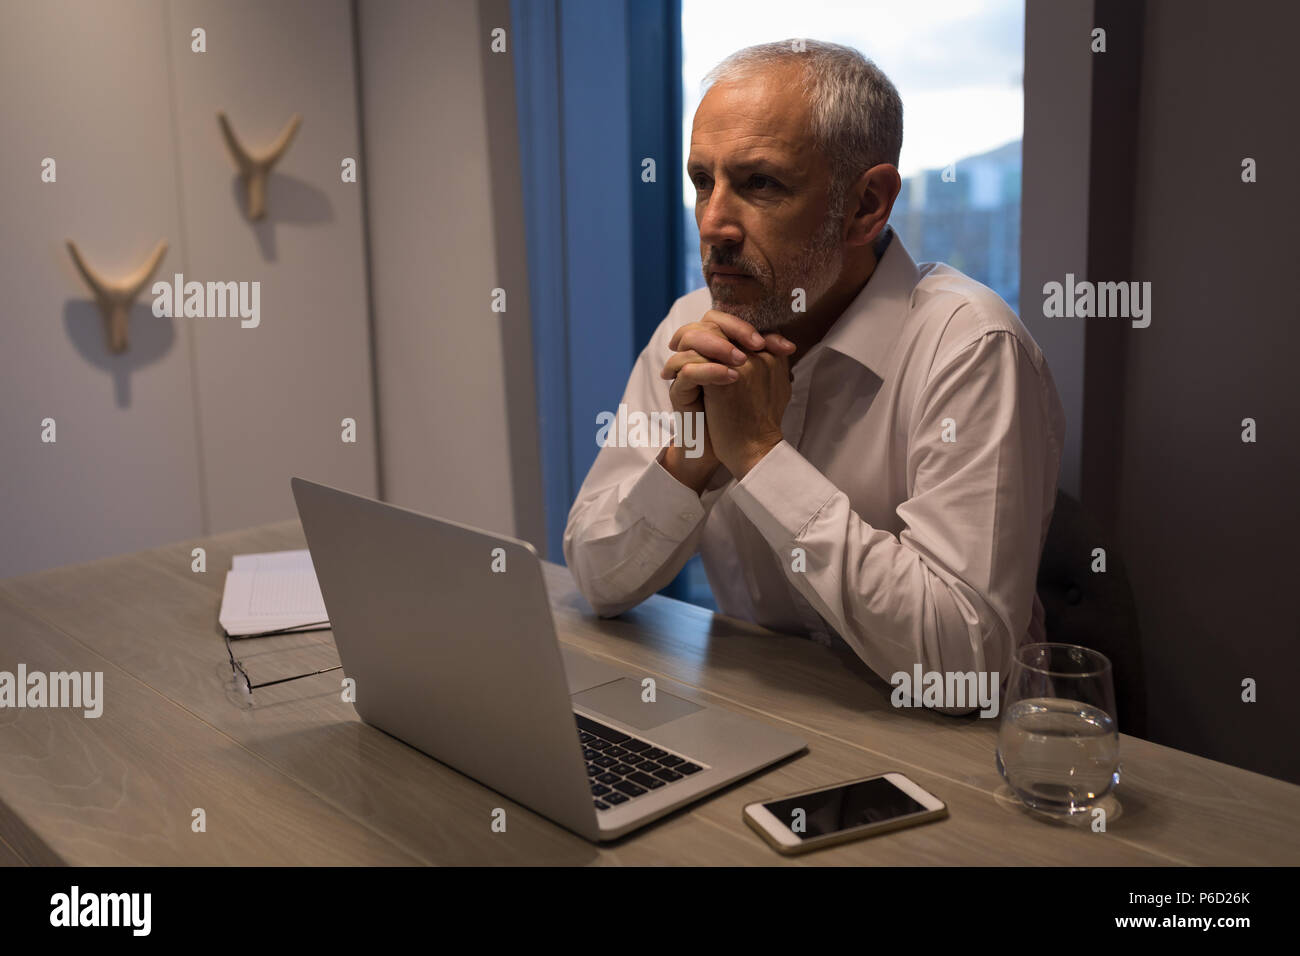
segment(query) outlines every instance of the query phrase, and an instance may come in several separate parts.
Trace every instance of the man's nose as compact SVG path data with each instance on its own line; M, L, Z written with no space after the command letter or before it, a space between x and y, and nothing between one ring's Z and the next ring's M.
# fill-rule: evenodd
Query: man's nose
M700 214L698 224L701 241L709 245L720 246L738 244L743 240L744 234L737 217L733 195L723 187L717 186L710 195Z

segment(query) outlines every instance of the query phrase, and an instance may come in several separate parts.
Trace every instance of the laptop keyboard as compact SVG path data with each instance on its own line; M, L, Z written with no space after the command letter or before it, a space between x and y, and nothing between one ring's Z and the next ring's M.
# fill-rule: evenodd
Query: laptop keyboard
M596 810L608 810L706 769L706 765L655 746L649 742L574 713Z

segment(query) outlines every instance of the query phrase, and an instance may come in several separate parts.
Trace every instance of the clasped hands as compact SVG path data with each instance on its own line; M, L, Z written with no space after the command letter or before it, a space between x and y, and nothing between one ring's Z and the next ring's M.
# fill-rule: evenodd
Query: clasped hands
M740 318L712 309L699 320L680 327L668 342L673 353L661 372L661 378L672 380L669 391L673 411L704 414L705 429L702 454L696 459L686 458L682 447L670 445L664 459L665 468L679 480L700 493L720 464L739 480L782 440L781 422L792 393L789 359L797 347L778 333L761 334Z

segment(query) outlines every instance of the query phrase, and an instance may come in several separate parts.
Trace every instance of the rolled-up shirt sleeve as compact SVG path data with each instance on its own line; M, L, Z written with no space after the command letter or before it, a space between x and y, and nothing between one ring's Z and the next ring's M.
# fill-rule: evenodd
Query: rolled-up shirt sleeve
M696 550L716 491L702 496L673 477L661 464L664 447L619 447L609 442L600 450L570 510L563 540L564 557L579 589L600 616L612 616L630 608L670 583ZM622 400L629 413L671 412L667 381L658 376L670 353L667 343L675 324L670 313L636 361ZM598 425L591 424L593 441Z
M941 672L1006 671L1013 651L1030 623L1041 540L1045 489L1055 481L1046 392L1038 369L1011 333L992 329L959 349L929 377L909 418L907 456L908 498L896 509L905 526L898 535L872 527L854 512L848 497L786 441L777 445L730 490L735 502L779 556L788 580L871 668L884 679L919 662L924 670ZM803 548L805 562L790 561L793 548Z

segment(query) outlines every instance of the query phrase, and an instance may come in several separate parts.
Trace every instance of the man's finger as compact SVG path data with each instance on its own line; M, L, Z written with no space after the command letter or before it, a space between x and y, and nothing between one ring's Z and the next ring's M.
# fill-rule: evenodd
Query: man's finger
M796 350L796 346L792 341L777 333L768 333L763 336L766 350L775 354L791 355Z
M661 371L661 378L668 379L676 378L682 368L690 364L710 364L710 360L692 350L673 353Z
M691 350L711 360L736 366L743 365L746 355L720 332L703 325L684 326L675 347L680 351Z
M676 377L681 368L687 364L709 361L692 350L685 350L672 353L661 372L661 378L670 380Z
M775 352L766 350L762 350L751 354L750 359L770 367L788 367L788 355L785 351Z
M710 309L702 318L701 322L713 322L735 343L745 348L758 349L763 347L763 338L751 324L737 317L722 311Z
M702 362L687 364L681 368L675 380L689 386L714 385L728 384L735 381L740 374L735 370L715 363Z
M753 350L763 348L763 339L750 324L736 317L717 310L709 310L697 323L689 323L675 331L669 342L670 348L676 349L683 335L692 328L701 328L716 327L721 334L739 346Z
M674 379L670 386L670 400L675 407L692 405L698 398L699 387L688 383L681 379Z

